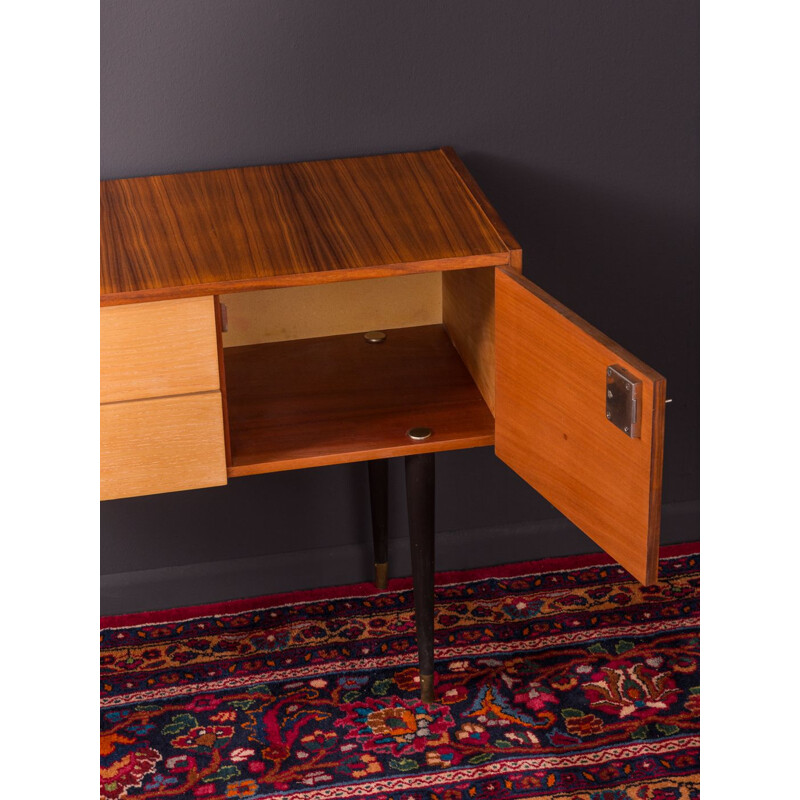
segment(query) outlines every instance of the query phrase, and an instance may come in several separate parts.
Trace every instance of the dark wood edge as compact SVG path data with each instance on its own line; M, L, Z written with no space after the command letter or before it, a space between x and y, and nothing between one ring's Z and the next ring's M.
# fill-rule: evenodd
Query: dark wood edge
M663 471L665 414L666 406L666 380L661 378L653 383L653 408L652 423L649 518L645 585L652 585L658 581L658 573L660 549Z
M415 274L423 272L439 272L452 270L509 265L509 252L503 252L383 265L361 267L353 269L334 269L299 274L270 276L263 278L164 287L137 291L100 294L100 307L201 296L225 294L263 289L310 285Z
M214 299L215 321L219 376L219 380L222 404L223 423L226 463L226 468L230 467L232 460L232 454L230 436L225 369L222 336L222 327L221 302L219 296L215 294Z
M594 338L642 376L655 384L666 379L660 374L609 337L522 275L505 268L499 267L495 272L503 274L540 299L588 335Z
M480 208L500 239L509 250L509 266L516 270L521 272L522 266L522 248L492 205L474 178L451 146L447 146L440 149L466 188Z

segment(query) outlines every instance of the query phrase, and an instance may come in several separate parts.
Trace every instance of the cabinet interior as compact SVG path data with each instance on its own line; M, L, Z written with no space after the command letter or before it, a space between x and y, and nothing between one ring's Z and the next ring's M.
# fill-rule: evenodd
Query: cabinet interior
M494 267L261 290L219 296L226 309L227 330L220 335L230 450L228 472L232 476L488 444L494 441ZM411 427L428 427L434 432L426 442L412 442L405 433ZM363 334L372 330L386 331L386 340L377 344L366 341Z

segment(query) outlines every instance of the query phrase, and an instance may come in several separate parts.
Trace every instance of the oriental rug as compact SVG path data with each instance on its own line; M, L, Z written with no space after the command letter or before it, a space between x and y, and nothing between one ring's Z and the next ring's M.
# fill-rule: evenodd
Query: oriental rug
M101 798L178 798L212 800L247 798L410 800L470 800L477 798L558 798L565 800L683 800L699 798L699 557L696 544L662 548L659 584L645 588L605 557L594 555L519 564L479 571L437 574L435 632L437 680L433 705L419 702L412 594L409 579L392 580L385 593L365 584L193 608L103 619L101 634Z

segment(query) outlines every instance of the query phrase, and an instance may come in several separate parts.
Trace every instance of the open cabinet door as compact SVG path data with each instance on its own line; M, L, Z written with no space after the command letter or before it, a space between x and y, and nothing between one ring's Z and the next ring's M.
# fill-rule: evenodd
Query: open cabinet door
M648 585L657 581L663 452L663 439L666 380L518 273L497 269L495 281L496 323L496 455L640 581ZM632 419L630 404L622 415L613 407L613 421L608 419L607 397L620 391L638 393L638 432L635 438L624 431L624 419ZM621 373L633 385L612 382Z

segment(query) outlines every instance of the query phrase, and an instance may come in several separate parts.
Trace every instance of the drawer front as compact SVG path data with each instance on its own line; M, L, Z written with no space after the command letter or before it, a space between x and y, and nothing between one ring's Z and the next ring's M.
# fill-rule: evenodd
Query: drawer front
M209 296L101 308L101 403L201 392L220 389L214 298Z
M101 500L191 489L225 484L227 480L221 394L216 391L208 393L107 404L100 407L101 427Z

